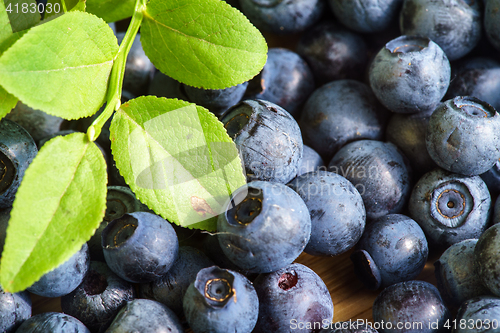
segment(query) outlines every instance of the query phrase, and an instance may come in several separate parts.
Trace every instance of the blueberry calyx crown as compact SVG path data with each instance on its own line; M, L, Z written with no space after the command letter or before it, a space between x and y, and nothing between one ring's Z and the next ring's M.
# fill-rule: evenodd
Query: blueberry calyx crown
M105 276L101 274L94 270L90 270L87 274L84 281L83 286L86 294L90 296L102 294L108 286L108 284Z
M235 293L233 286L234 276L228 270L222 269L216 266L212 266L199 271L194 286L202 296L203 295L208 306L215 307L224 307L226 303L230 300Z
M238 136L242 130L248 123L253 113L252 107L243 102L232 108L232 110L237 112L231 112L231 109L227 115L227 117L231 117L229 120L225 121L226 115L222 121L225 122L224 126L227 131L228 135L234 140Z
M461 182L455 181L448 181L433 190L430 200L431 206L431 215L434 219L436 221L444 226L452 228L461 226L466 220L473 207L473 198L467 186Z
M263 196L262 191L256 188L248 187L246 193L246 197L226 212L227 220L231 225L236 225L245 226L249 224L259 215L262 210L262 206ZM238 199L238 195L236 195L235 199Z
M104 235L103 240L103 247L118 247L122 244L126 242L134 233L138 226L138 222L137 219L130 215L126 214L124 216L111 222L110 223L107 228L109 231Z
M13 182L15 178L15 168L12 162L4 153L0 151L0 194L4 193L11 185Z
M471 117L478 118L485 118L494 117L497 111L489 104L474 97L466 96L458 96L453 99L453 105L455 109L460 111Z
M293 270L290 272L286 272L282 274L279 278L278 283L279 288L285 291L289 290L296 286L296 285L298 281L298 277L297 273Z
M391 41L386 44L386 49L390 51L392 54L399 53L403 53L418 52L429 46L430 39L426 37L412 36L401 36Z

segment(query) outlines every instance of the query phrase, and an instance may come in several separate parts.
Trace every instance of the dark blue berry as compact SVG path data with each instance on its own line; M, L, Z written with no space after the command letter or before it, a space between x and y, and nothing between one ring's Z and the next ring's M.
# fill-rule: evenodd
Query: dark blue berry
M2 119L0 122L0 209L10 207L14 201L15 195L27 168L38 152L35 142L28 132L18 124L8 119Z
M300 129L294 118L286 111L276 104L262 100L245 100L230 109L221 119L229 135L234 141L241 155L244 166L246 170L248 180L262 180L286 183L296 176L303 154L303 144Z
M252 332L257 320L259 308L259 300L256 292L251 282L245 277L237 272L221 269L217 266L213 266L200 270L196 276L196 280L191 283L184 296L183 301L183 307L185 316L190 326L194 333L210 332L217 333L231 333L235 332L248 333Z
M226 212L219 215L217 228L219 243L225 255L236 265L249 272L264 273L275 271L290 264L297 258L307 245L311 232L311 220L307 206L297 193L283 184L259 181L255 181L241 187L233 193L233 200L226 202Z
M122 279L112 272L104 262L92 261L88 272L80 285L71 293L61 298L61 308L63 312L76 318L86 325L92 332L103 332L109 325L117 313L126 302L135 298L135 292L132 284Z
M74 317L62 313L52 312L46 312L34 316L26 320L18 329L15 333L48 333L46 332L55 333L91 333L89 329L82 323Z
M440 102L447 90L450 82L451 70L449 62L443 50L435 43L426 37L408 36L401 36L387 43L374 58L369 70L369 79L372 90L381 103L391 111L399 113L412 113L432 111Z
M81 249L65 262L43 276L29 288L27 290L34 294L45 297L60 297L68 294L77 288L84 278L88 270L90 262L89 252L87 244L84 244Z
M321 278L312 270L302 264L292 264L286 267L271 273L258 275L254 283L259 299L259 317L253 333L309 332L318 332L324 323L332 321L334 310L333 302L327 287Z
M456 97L441 104L433 113L429 121L426 138L426 144L429 154L438 166L449 171L466 175L479 175L489 170L500 157L500 116L492 106L473 97Z
M309 211L311 218L311 237L304 251L309 254L314 255L333 256L341 254L353 247L358 241L363 233L365 227L366 213L361 195L349 181L338 174L326 171L317 171L300 175L287 185L297 192L304 201Z
M409 209L410 215L422 228L431 243L443 245L447 247L466 239L478 238L486 228L489 221L491 199L487 187L479 176L469 177L451 173L441 169L436 169L422 176L414 187L409 202Z
M120 218L109 223L102 232L102 243L104 255L106 262L113 272L127 281L137 283L146 283L158 278L169 270L178 255L178 239L173 227L164 219L157 215L147 212L126 213Z
M305 104L301 115L300 124L305 143L315 150L327 161L343 146L347 143L355 140L370 139L378 140L383 138L385 125L388 113L381 106L368 85L352 80L337 80L326 84L314 91Z
M500 282L499 278L500 272L500 224L495 224L487 229L479 238L474 250L474 261L479 275L483 284L496 296L500 296Z
M32 304L30 294L26 291L13 294L0 290L0 331L6 333L12 333L26 320L31 317L32 311Z

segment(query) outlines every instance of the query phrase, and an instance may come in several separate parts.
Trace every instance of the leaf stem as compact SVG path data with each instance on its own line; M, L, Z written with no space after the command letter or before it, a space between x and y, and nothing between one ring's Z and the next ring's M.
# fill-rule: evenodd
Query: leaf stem
M64 13L67 13L67 8L65 2L65 0L61 0L61 2L62 8Z
M118 110L121 105L121 96L123 84L123 81L127 57L143 19L144 13L146 9L146 4L147 0L137 0L131 22L127 30L114 61L109 81L107 97L107 105L102 113L97 117L89 128L88 127L87 135L90 141L95 141L100 134L103 126L112 115L115 110Z

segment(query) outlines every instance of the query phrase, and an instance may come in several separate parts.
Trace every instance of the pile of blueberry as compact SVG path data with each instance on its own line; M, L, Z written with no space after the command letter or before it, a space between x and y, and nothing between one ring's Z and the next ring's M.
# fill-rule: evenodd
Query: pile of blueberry
M45 332L183 332L189 327L194 333L307 332L500 332L500 198L500 127L500 11L500 0L228 0L268 37L289 48L270 48L265 69L250 81L224 90L205 90L188 87L157 71L143 52L138 36L127 60L123 101L145 94L181 99L205 106L219 118L238 147L249 183L234 192L218 220L216 235L193 233L167 222L136 199L112 162L108 126L97 140L108 163L109 181L106 216L90 241L68 261L47 274L23 293L0 293L0 331L24 333ZM42 144L52 137L85 130L95 118L66 121L19 104L0 124L0 250L3 246L11 206L23 174ZM327 286L313 270L294 262L302 252L315 256L335 256L350 251L353 271L369 290L381 290L373 305L373 326L334 322L334 305ZM30 293L46 297L60 297L62 313L51 312L31 316ZM435 265L437 286L416 280L431 253L443 253ZM183 245L187 237L195 237L194 247Z

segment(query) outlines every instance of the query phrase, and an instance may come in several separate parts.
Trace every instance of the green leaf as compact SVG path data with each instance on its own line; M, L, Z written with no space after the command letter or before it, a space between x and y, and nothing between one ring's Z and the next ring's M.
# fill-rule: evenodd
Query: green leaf
M85 242L89 240L104 216L106 203L106 184L107 180L105 160L99 148L82 133L75 133L64 136L58 136L45 144L28 168L16 195L9 223L5 245L0 264L0 281L3 289L12 292L18 292L30 286L44 274L64 262L80 249Z
M180 100L148 96L135 99L123 104L113 117L110 129L113 155L118 169L139 199L158 214L170 221L182 226L214 231L216 227L216 216L222 212L224 204L234 190L244 185L246 181L237 149L220 121L206 109Z
M18 99L7 92L0 86L0 119L1 119L7 115L16 105L18 101Z
M16 32L31 28L39 23L41 19L41 16L38 10L37 4L36 0L4 0L5 5L6 9L11 4L10 11L8 14L10 22L13 32Z
M88 12L100 17L107 22L113 22L121 20L132 16L135 6L135 0L87 0L86 6Z
M259 73L266 61L267 47L265 40L258 30L251 24L245 16L224 1L216 0L150 0L144 13L144 19L141 29L141 40L145 53L158 69L167 75L186 84L207 89L221 89L247 81Z
M117 40L109 26L102 20L90 14L77 11L66 14L46 23L31 29L0 57L0 83L7 91L21 100L29 106L66 119L75 119L92 115L101 107L105 100L109 77L115 56L118 50Z
M0 44L5 40L11 36L13 32L10 23L8 14L7 14L4 1L0 1Z
M69 11L83 11L83 13L86 9L86 0L79 0L77 1L75 0L71 1L76 3L71 7L68 8ZM69 9L70 8L72 9Z

